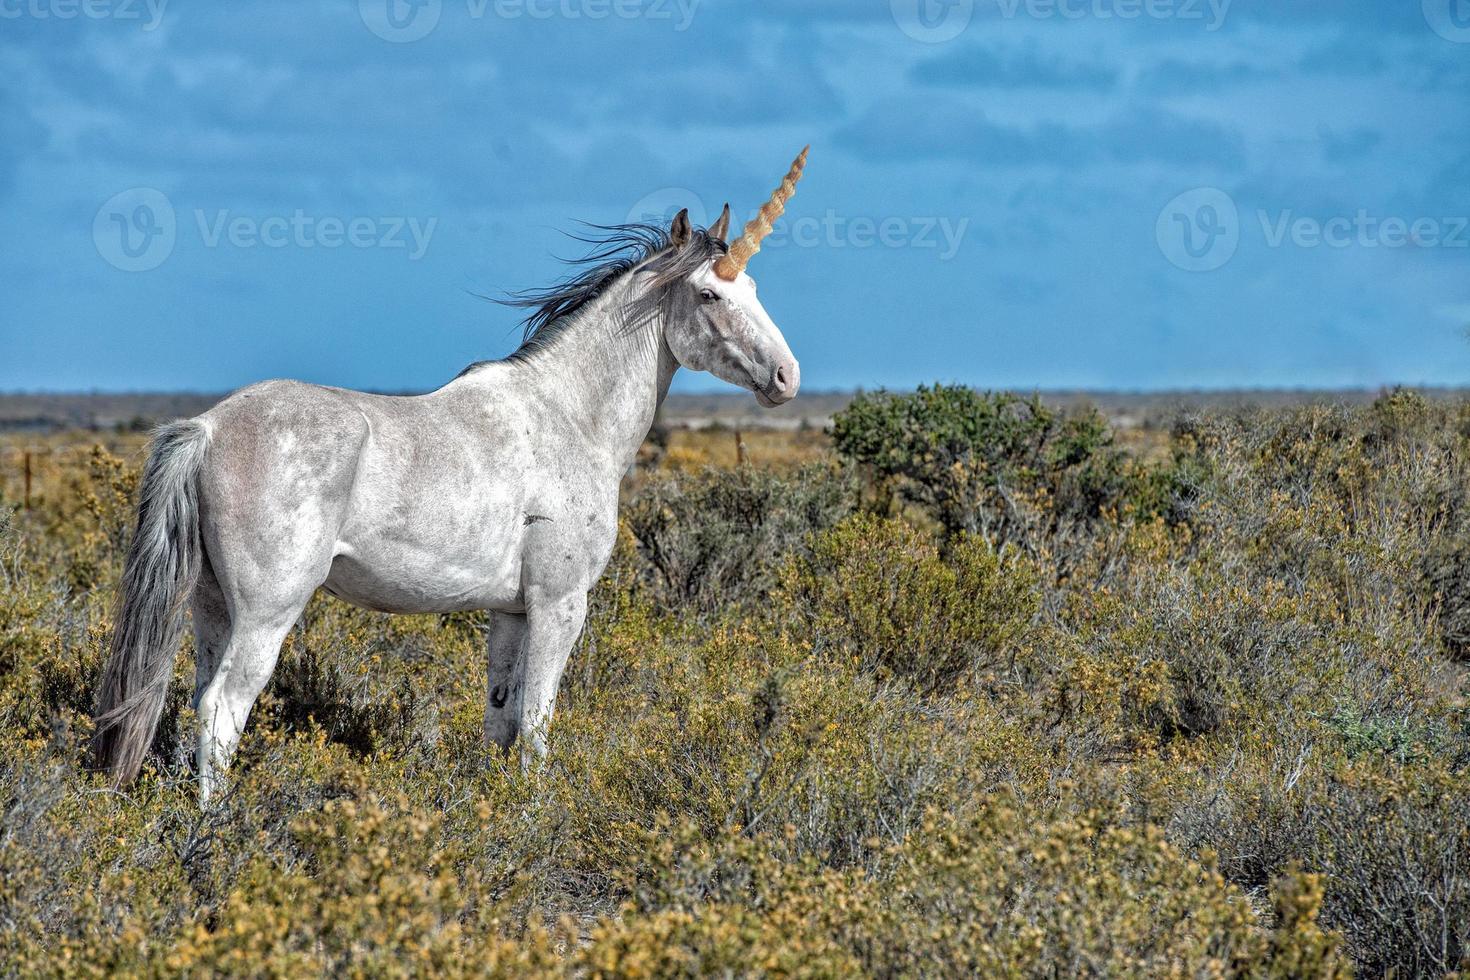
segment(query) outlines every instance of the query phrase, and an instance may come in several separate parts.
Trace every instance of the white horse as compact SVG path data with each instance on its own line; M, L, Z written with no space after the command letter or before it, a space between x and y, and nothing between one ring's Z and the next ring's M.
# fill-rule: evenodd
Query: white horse
M524 345L504 361L478 363L430 394L400 398L279 380L241 390L200 416L164 425L155 436L143 475L137 527L125 564L110 655L100 684L93 749L96 762L121 786L135 778L153 738L182 634L184 609L191 604L196 654L197 762L202 800L218 789L252 707L271 676L284 638L317 588L368 609L400 613L489 610L486 739L507 751L521 734L523 766L546 753L546 730L562 671L585 619L587 594L605 567L615 541L619 487L679 367L705 371L750 390L764 407L786 402L798 393L799 365L759 300L744 267L793 193L808 151L804 151L734 245L726 247L730 208L707 230L693 229L682 210L668 228L632 224L611 228L581 276L516 302L532 308Z

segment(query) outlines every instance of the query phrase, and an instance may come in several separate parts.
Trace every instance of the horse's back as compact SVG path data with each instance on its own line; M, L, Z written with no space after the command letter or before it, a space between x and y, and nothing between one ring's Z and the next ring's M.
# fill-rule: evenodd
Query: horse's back
M243 389L205 414L211 431L209 457L200 482L206 510L206 550L221 555L221 579L236 579L241 593L272 589L282 581L293 591L324 584L332 593L369 608L400 612L483 608L513 603L519 587L519 550L526 526L512 427L488 419L477 401L443 389L427 396L387 396L274 380Z
M273 490L299 497L304 491L323 491L350 473L371 427L349 392L292 381L267 381L241 389L204 414L210 433L210 475L225 482L221 489L256 493Z

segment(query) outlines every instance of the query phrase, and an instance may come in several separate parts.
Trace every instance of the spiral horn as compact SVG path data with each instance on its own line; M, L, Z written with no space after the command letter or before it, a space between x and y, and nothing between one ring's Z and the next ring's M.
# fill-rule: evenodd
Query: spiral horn
M750 259L760 248L760 241L772 231L773 222L783 213L787 201L794 195L796 182L800 179L809 149L809 145L800 152L780 184L772 193L769 199L746 225L740 238L732 244L728 252L716 260L713 267L715 274L724 280L733 281L746 267Z

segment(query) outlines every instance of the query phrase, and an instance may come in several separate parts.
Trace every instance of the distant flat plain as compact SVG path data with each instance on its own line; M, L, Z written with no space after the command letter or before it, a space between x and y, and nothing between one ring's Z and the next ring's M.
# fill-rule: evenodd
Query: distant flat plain
M36 431L143 429L172 418L201 414L228 393L148 392L22 393L0 393L0 431ZM1382 388L1349 389L1237 389L1130 392L1123 391L1037 390L1042 401L1056 405L1093 404L1118 428L1132 428L1162 422L1184 411L1257 406L1265 408L1310 403L1364 403L1382 393ZM757 429L823 428L854 396L855 392L804 392L793 402L771 410L760 409L748 393L670 394L659 418L667 427L695 429L716 426ZM1470 388L1418 389L1431 398L1460 399L1470 395Z

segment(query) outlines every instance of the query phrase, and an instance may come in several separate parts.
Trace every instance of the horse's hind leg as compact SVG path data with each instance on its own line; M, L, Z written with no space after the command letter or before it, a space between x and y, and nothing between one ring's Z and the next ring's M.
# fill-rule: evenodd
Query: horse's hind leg
M231 620L225 597L206 557L192 599L192 619L194 638L196 678L192 704L197 712L204 693L215 674L229 640Z
M272 603L265 607L235 603L235 615L223 656L200 698L198 710L199 734L198 761L201 803L223 787L224 773L236 748L252 707L272 675L285 637L298 618L313 590L307 590L287 602Z

